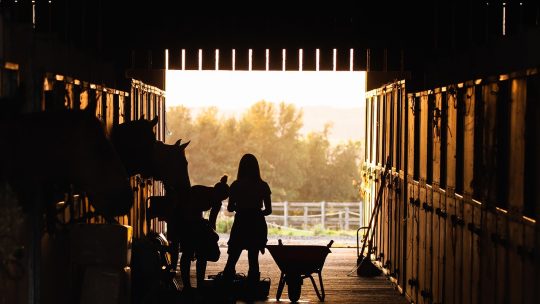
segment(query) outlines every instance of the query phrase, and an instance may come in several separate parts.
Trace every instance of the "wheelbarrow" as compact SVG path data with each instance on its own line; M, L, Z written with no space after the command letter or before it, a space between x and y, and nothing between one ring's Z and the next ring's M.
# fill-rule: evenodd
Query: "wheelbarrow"
M327 246L315 245L283 245L280 239L277 245L267 245L268 250L281 271L281 273L276 296L276 300L279 301L285 284L286 283L288 287L288 297L293 302L297 302L301 294L301 286L303 283L303 279L308 278L310 279L317 295L320 301L324 301L325 295L324 287L321 273L327 256L333 243L333 239ZM314 273L318 274L319 279L320 291L312 275Z

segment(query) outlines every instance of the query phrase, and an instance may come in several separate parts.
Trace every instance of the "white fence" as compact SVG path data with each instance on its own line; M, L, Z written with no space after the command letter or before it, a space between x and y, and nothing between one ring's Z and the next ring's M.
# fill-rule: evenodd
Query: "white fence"
M319 227L323 229L348 230L355 230L364 225L362 211L362 202L272 202L273 213L265 218L267 223L271 225L301 229L309 229L315 227ZM220 216L227 217L233 216L233 214L226 211L226 202L222 208Z

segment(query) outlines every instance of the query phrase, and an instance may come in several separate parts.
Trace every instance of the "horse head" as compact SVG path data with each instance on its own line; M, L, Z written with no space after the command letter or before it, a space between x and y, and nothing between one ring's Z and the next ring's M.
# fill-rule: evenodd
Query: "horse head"
M118 156L106 136L103 127L97 118L82 111L67 111L44 112L21 115L8 122L10 131L9 135L0 136L3 144L3 166L6 170L3 177L18 190L21 197L33 192L25 188L38 186L49 192L50 185L74 184L78 189L86 193L97 212L106 216L124 215L128 213L133 203L133 194L126 171ZM53 202L44 201L47 205ZM38 146L40 151L35 151Z
M189 192L191 185L188 170L188 162L185 153L185 148L189 145L189 141L182 144L180 139L175 144L169 145L159 141L156 142L153 153L153 177L164 182L166 189L173 191L181 197L179 198L184 198Z
M111 140L127 171L130 176L137 174L142 174L144 178L150 176L153 149L156 139L154 128L158 122L158 116L151 120L146 120L143 115L141 119L128 122L113 126L111 133Z

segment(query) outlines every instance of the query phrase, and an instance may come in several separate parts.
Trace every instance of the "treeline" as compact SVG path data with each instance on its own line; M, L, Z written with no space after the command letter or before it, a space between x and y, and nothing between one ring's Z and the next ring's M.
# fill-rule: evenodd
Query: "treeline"
M358 201L360 197L359 193L361 144L357 141L349 141L333 147L330 143L328 137L331 128L328 124L323 130L303 136L299 133L303 125L303 112L293 105L284 103L276 104L263 101L254 104L239 117L226 117L213 107L203 109L195 118L190 109L182 106L169 108L166 117L168 143L173 143L180 138L184 141L191 141L186 153L189 164L189 171L192 184L214 185L224 173L229 175L229 183L235 180L239 161L243 154L252 153L258 158L261 168L261 176L270 184L273 201Z

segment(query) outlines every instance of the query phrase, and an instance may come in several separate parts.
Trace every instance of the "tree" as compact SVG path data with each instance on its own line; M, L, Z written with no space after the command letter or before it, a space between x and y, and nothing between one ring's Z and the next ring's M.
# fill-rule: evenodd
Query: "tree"
M193 133L193 125L191 113L190 109L183 106L177 106L168 108L166 114L166 143L171 144L182 138L186 139L190 135Z
M322 131L309 133L305 138L300 133L303 123L303 111L293 105L284 103L277 105L263 100L254 104L238 118L221 116L216 108L206 108L193 120L189 109L182 107L170 108L167 114L167 124L169 132L168 141L173 142L180 138L192 141L186 152L189 163L190 178L193 184L214 185L223 174L228 174L231 182L235 179L239 161L243 154L251 153L257 156L260 164L262 177L271 185L273 201L355 201L360 199L357 187L353 181L359 181L360 143L351 141L332 147L328 139L332 125L328 123Z

